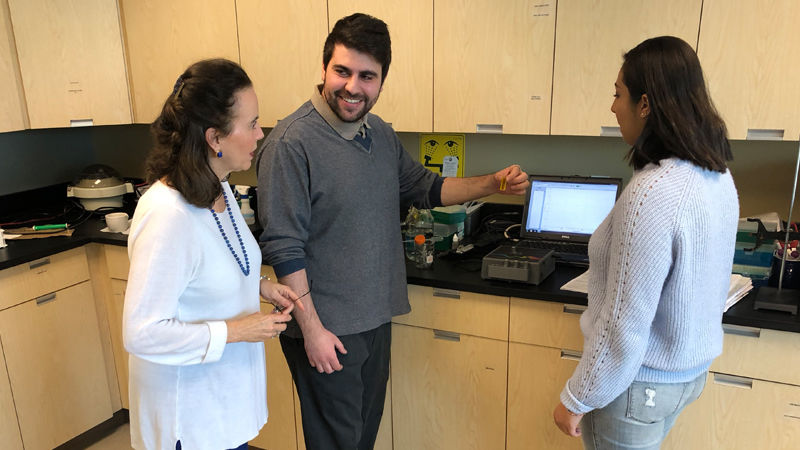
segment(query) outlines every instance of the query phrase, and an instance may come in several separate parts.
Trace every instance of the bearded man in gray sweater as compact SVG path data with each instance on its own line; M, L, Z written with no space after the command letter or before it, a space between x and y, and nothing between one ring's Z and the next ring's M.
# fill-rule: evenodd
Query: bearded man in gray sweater
M391 126L370 112L380 94L391 60L391 42L385 22L364 14L355 14L339 20L327 38L323 50L323 84L315 87L310 100L282 121L273 130L263 144L258 163L258 206L260 223L265 227L260 239L264 263L272 265L280 281L302 296L306 311L293 311L294 319L279 339L300 398L305 441L307 449L373 449L382 414L389 368L392 316L410 312L399 220L400 202L423 208L456 204L497 193L523 195L528 185L528 175L515 165L485 176L465 178L442 178L413 160L404 149Z

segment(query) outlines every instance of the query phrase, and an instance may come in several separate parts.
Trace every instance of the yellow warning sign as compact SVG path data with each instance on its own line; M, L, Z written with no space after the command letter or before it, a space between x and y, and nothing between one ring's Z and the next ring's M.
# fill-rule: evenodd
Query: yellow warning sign
M420 149L419 160L428 169L445 177L463 177L464 160L465 150L465 135L461 134L452 135L448 134L420 134Z

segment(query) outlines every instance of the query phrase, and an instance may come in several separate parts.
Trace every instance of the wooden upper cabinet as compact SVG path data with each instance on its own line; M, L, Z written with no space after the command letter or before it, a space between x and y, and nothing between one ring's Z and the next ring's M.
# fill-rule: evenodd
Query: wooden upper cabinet
M117 3L113 0L8 0L31 128L67 127L74 120L92 120L95 125L131 123L131 114Z
M797 140L800 133L800 44L800 33L797 26L800 18L800 2L792 0L756 1L732 0L705 0L699 37L698 54L705 73L711 96L727 125L730 139L746 139L749 129L766 129L783 131L783 139Z
M556 1L511 0L500 2L489 0L436 0L434 19L434 132L460 132L493 131L514 134L548 134L549 127Z
M138 123L150 123L159 115L166 99L171 93L176 80L190 64L207 58L225 58L238 63L239 59L236 24L235 0L172 0L168 1L148 0L120 0L129 69L134 121Z
M17 56L8 7L6 1L0 0L0 98L4 98L3 105L0 109L0 132L14 131L27 128L27 114Z
M597 136L601 134L601 127L618 127L615 117L610 110L614 92L613 86L622 63L623 54L647 38L669 35L677 36L696 48L700 17L701 0L646 1L612 0L572 0L558 2L558 25L556 31L551 135L576 135Z
M327 32L326 0L299 0L288 2L266 2L262 0L236 0L241 61L242 65L252 80L259 100L259 124L264 127L272 127L311 98L313 87L321 82L322 68L322 49Z
M370 0L328 0L329 18L329 30L341 18L357 12L369 14L383 20L388 26L392 43L392 59L387 77L378 101L372 111L391 124L396 131L421 132L431 132L433 125L433 4L430 0L410 0L403 2L377 2Z

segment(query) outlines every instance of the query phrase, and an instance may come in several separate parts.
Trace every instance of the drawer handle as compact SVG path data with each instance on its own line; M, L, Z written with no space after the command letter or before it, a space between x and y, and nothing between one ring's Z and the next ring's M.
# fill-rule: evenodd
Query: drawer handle
M41 305L56 299L56 293L51 293L40 297L35 300L37 305Z
M435 339L439 339L444 340L455 342L460 342L460 333L453 332L435 329L433 329L434 337Z
M717 373L713 373L714 381L716 384L728 386L745 389L752 389L753 385L753 379L749 378Z
M582 352L578 351L566 350L562 349L560 357L563 359L576 361L580 361L582 354Z
M724 334L735 335L754 338L760 338L761 328L756 328L736 325L726 324L722 325Z
M36 261L29 263L29 269L34 269L51 263L49 257L47 257Z
M457 299L460 299L461 297L460 291L456 290L443 289L437 288L433 288L433 296L437 297Z
M563 307L563 312L567 314L574 314L581 315L587 308L586 306L578 305L572 305L564 304Z

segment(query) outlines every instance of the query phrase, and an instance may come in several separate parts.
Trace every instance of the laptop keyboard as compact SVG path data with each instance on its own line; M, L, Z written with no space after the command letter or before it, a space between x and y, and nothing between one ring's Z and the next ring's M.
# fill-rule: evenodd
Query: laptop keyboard
M582 244L566 242L550 241L528 240L523 240L518 243L518 245L530 248L550 249L554 251L557 255L565 253L579 255L587 255L588 247L586 244Z

